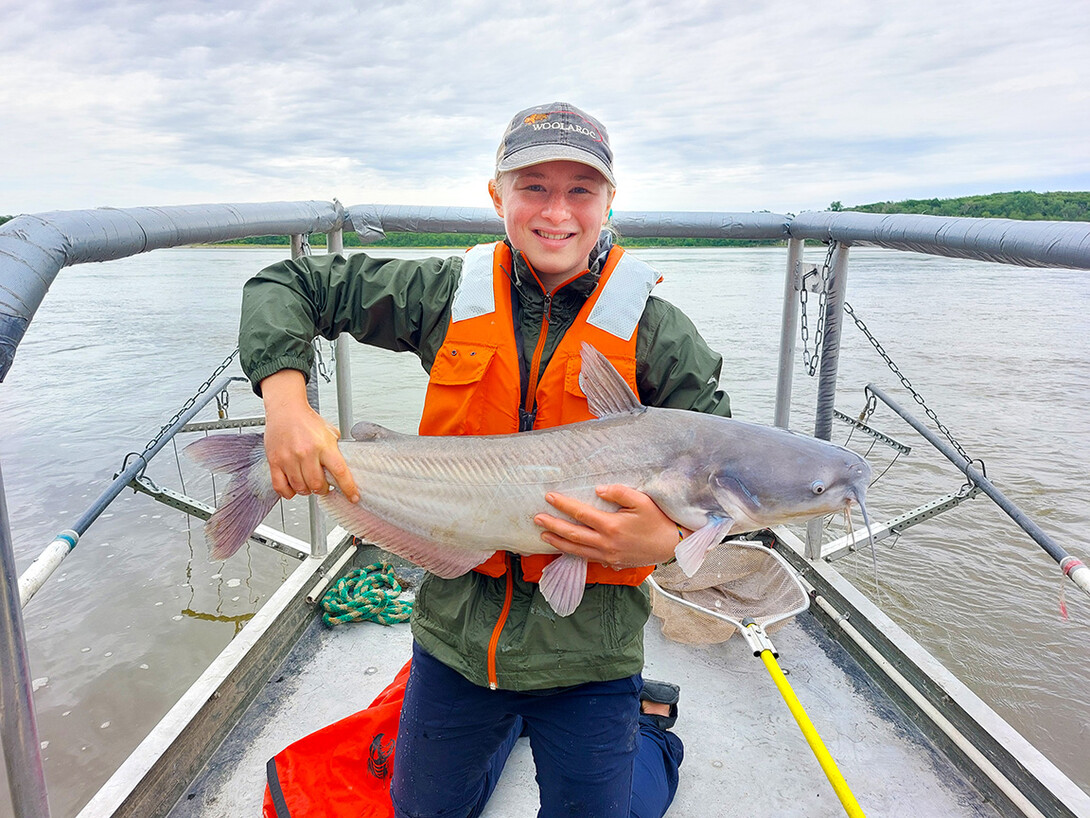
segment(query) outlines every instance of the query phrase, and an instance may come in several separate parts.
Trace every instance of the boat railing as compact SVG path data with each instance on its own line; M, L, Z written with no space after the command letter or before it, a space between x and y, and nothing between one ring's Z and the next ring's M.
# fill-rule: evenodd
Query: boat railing
M20 216L0 226L0 382L9 372L21 341L54 279L63 268L77 264L118 259L157 249L268 235L291 235L293 257L309 253L308 235L325 232L328 252L343 252L343 230L354 231L365 245L393 232L503 233L503 224L489 209L366 205L344 207L338 202L308 201L69 211ZM820 365L814 435L829 440L835 413L833 405L850 247L861 245L1035 267L1090 269L1090 224L838 212L804 213L795 217L771 213L633 212L615 214L614 223L622 235L633 237L759 239L787 242L787 258L774 424L787 428L799 321L799 294L807 285L803 253L807 239L828 245L823 285L823 329L817 354ZM161 444L132 461L70 529L58 535L24 578L18 579L0 469L0 557L5 579L0 585L0 732L16 814L30 818L46 818L49 813L35 718L22 608L102 510L128 485L202 517L213 509L149 483L142 472ZM341 430L351 429L350 378L344 338L337 340L337 413ZM1042 543L1079 587L1090 593L1090 570L1065 552L1059 556ZM165 445L210 399L219 387L216 383L207 396L193 403L158 439ZM310 556L323 558L326 542L319 516L312 507ZM811 527L806 557L812 560L834 555L822 550L820 529ZM942 498L915 516L923 518L963 500L963 496ZM979 476L967 471L972 493L989 490ZM851 551L854 541L834 551ZM274 534L267 541L284 547Z

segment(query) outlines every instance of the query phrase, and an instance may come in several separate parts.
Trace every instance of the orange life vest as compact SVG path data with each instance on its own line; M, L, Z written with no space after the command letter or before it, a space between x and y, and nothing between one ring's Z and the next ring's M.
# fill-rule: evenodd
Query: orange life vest
M475 246L467 252L447 334L433 364L419 431L422 435L505 434L520 431L521 381L511 296L512 254L505 242ZM647 297L660 276L650 267L613 246L608 255L596 287L564 335L544 371L539 370L545 339L544 327L531 360L525 412L535 410L533 428L544 428L593 419L579 385L581 343L589 342L608 358L636 393L636 331ZM654 566L617 570L599 563L588 564L587 583L638 585L652 572ZM525 580L537 583L543 570L557 555L527 555L520 560ZM474 570L499 578L507 571L504 552L497 552Z

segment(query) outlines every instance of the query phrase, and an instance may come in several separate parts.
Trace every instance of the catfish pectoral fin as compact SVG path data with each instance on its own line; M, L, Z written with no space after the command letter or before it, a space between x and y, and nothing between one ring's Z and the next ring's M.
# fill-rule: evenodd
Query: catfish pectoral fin
M548 564L543 571L539 584L542 595L559 616L566 617L574 611L582 600L586 583L587 571L587 560L570 554L564 554Z
M708 522L680 542L675 549L675 554L678 564L688 577L692 577L701 566L708 551L720 542L726 536L734 522L730 516L708 515Z

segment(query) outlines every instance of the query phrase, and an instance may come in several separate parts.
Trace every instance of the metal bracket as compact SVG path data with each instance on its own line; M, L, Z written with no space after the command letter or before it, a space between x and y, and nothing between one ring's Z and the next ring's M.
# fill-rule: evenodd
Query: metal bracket
M217 431L217 430L263 426L265 422L264 416L249 417L202 422L194 422L185 424L179 431L183 432Z
M805 288L808 292L817 293L821 291L822 287L822 283L819 273L819 269L815 264L804 265L801 261L795 266L794 273L794 288L797 293Z
M911 451L911 447L907 446L866 424L839 411L834 409L834 417L882 443L904 455L908 455Z
M760 656L766 649L770 652L774 658L779 658L778 652L761 625L752 619L747 619L742 621L744 626L740 632L753 652L754 656Z
M893 518L883 524L870 527L870 532L875 542L900 533L909 528L955 507L965 500L972 498L981 493L981 488L973 486L955 493L944 495L903 514ZM859 550L859 544L868 542L868 530L864 528L860 531L854 532L824 545L819 557L831 562Z
M170 489L159 487L146 478L135 478L129 485L135 491L145 494L170 507L178 509L196 518L207 520L217 508ZM250 539L295 558L302 560L311 556L309 545L303 541L265 525L259 525L251 535Z

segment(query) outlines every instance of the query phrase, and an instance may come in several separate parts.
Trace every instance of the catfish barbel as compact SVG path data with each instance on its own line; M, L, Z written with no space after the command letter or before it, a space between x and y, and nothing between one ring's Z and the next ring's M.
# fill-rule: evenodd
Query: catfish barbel
M694 531L675 548L679 565L690 576L696 572L708 551L729 535L751 531L862 506L871 469L864 459L849 449L785 430L697 412L643 406L622 377L601 353L584 343L580 384L595 420L510 435L444 437L404 435L365 421L354 426L351 439L338 444L359 488L361 500L354 505L336 489L318 498L327 512L348 531L447 579L462 575L500 549L520 554L560 554L542 573L540 591L559 616L570 615L581 601L586 581L586 560L559 552L543 541L533 519L537 513L561 514L543 499L550 490L607 510L617 508L596 495L595 486L621 483L645 493L678 525ZM210 517L205 528L213 559L225 559L237 551L276 503L262 435L216 435L189 445L185 453L212 471L233 474L223 506Z

